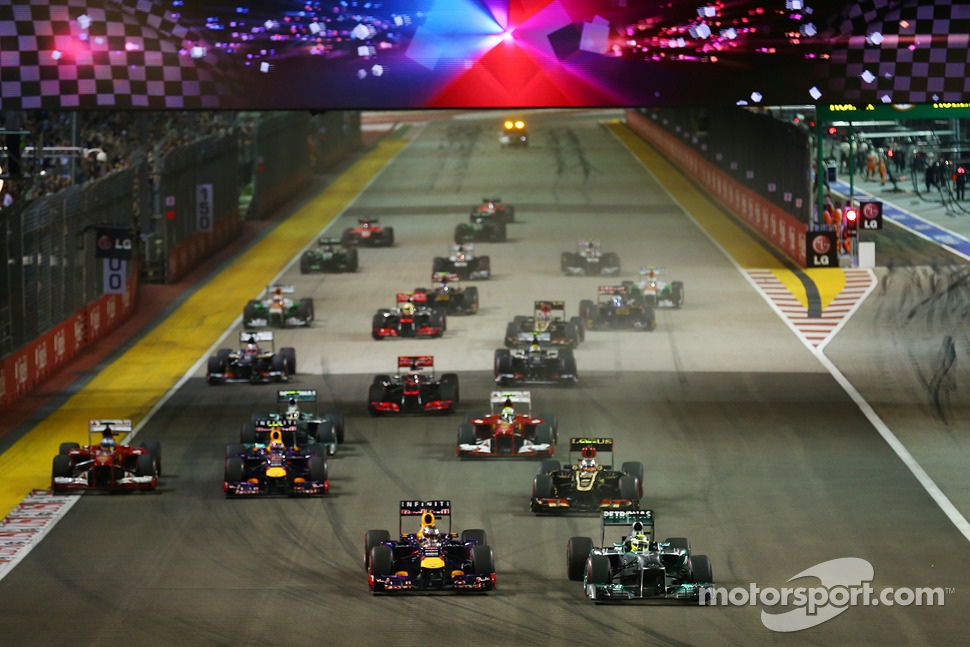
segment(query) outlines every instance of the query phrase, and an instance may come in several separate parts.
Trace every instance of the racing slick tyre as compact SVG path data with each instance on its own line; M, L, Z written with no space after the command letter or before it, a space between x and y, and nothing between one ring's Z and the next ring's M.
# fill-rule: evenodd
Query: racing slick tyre
M369 560L369 572L374 578L385 577L393 573L393 554L390 547L383 545L378 545L371 549ZM373 592L376 593L384 591L383 585L375 582Z
M674 304L673 308L682 308L684 301L684 284L680 281L675 281L671 283L671 297Z
M456 373L445 373L441 376L440 381L443 388L446 385L452 385L453 389L453 395L451 398L456 406L460 401L459 378Z
M691 556L692 576L692 581L696 583L714 583L712 566L708 556L704 555L696 555Z
M344 230L341 236L341 245L347 247L355 245L356 243L352 228L348 228Z
M554 436L558 441L558 424L559 426L558 416L555 414L547 412L542 412L544 413L540 413L538 417L550 424L553 430Z
M569 252L563 252L561 255L561 273L569 275L569 268L574 265L573 258L573 254Z
M464 296L463 309L466 314L477 314L479 307L479 295L477 286L472 286L464 289Z
M606 585L610 584L611 577L609 556L604 555L588 555L585 571L587 582L589 584L597 584Z
M257 308L261 303L257 300L250 300L244 308L243 315L243 321L244 325L248 322L252 320L257 318Z
M572 347L576 347L580 342L580 331L576 324L570 321L565 325L565 337L566 339Z
M349 248L346 253L346 263L345 267L347 272L356 272L359 267L359 257L357 248Z
M52 464L52 479L57 477L68 478L72 476L72 463L70 457L65 454L59 454L54 456ZM53 489L58 490L57 485Z
M237 456L230 456L226 458L225 465L225 474L224 479L226 483L236 483L244 481L244 464L243 459Z
M505 374L514 373L513 366L513 358L510 350L506 348L494 350L494 374L496 378L501 374Z
M686 550L686 551L690 552L690 544L689 540L685 537L670 537L665 540L665 543L667 543L673 548Z
M309 252L305 252L301 258L300 265L300 270L301 274L309 274L312 270L312 254Z
M642 462L636 461L623 462L622 464L620 472L634 476L637 480L638 486L638 498L642 498L643 494L644 474L644 467Z
M554 487L553 478L548 474L538 474L534 477L533 490L533 499L546 499L554 497Z
M243 423L240 430L240 443L244 445L252 445L258 443L257 433L253 423Z
M593 540L588 537L571 537L567 542L567 575L569 580L574 581L582 581L587 561L593 548Z
M216 356L220 362L227 362L232 353L232 350L227 348L222 348L217 351Z
M616 274L620 272L620 260L617 253L612 252L604 254L600 263L601 269L601 273L606 274Z
M156 441L146 441L141 443L141 447L147 450L154 460L155 464L155 472L157 476L162 476L162 456L160 443Z
M307 480L310 481L325 483L328 479L327 462L325 454L313 454L308 461L308 476Z
M286 360L280 352L271 357L270 363L270 367L272 371L280 373L283 380L287 375L287 364ZM256 378L257 372L254 367L253 374L254 381Z
M80 447L79 443L75 442L64 442L60 444L58 455L64 455L68 454L70 450L75 449L79 449Z
M495 573L494 559L493 552L490 546L486 545L476 545L472 547L471 556L471 568L473 573L480 574L488 574L490 575Z
M378 374L373 377L372 384L374 385L378 385L382 386L390 381L390 376L386 374Z
M653 331L656 327L656 317L653 308L649 306L644 306L642 315L640 317L633 321L633 327L638 330Z
M494 242L507 242L507 229L504 221L496 224L493 235Z
M535 438L535 442L538 444L545 444L554 445L554 434L551 427L548 423L544 422L537 426Z
M514 348L517 344L520 327L520 323L514 321L507 324L505 336L505 346L509 348Z
M449 383L440 383L439 392L439 396L442 401L449 400L451 401L451 405L448 409L442 410L442 413L447 414L451 414L455 412L455 409L458 402L458 390L457 383Z
M328 412L324 416L333 423L333 427L336 437L337 443L342 445L345 441L345 418L343 414L338 412Z
M322 421L318 428L317 432L316 441L328 447L328 452L331 456L335 453L338 442L336 431L332 422L333 421Z
M157 476L156 465L154 458L150 453L138 455L136 459L135 472L136 476Z
M286 371L288 375L295 375L297 372L296 349L292 347L284 347L280 349L279 354L285 359Z
M593 301L588 299L584 299L580 301L579 308L579 316L584 322L595 318L596 307Z
M481 412L473 412L471 413L466 413L463 418L463 422L469 423L476 419L484 418L486 414Z
M569 319L569 322L575 325L579 333L579 342L585 341L585 319L580 316L574 316Z
M394 245L395 239L394 231L393 227L386 227L383 231L383 235L381 239L382 246L391 247Z
M384 338L378 333L378 330L384 327L383 325L385 317L383 313L379 312L374 315L372 322L372 336L374 340L380 340Z
M637 505L640 499L639 492L639 484L634 476L630 475L623 475L618 480L618 495L621 500L631 500Z
M312 298L304 298L299 301L297 312L297 317L306 321L312 320L315 316L314 305Z
M543 459L540 464L538 471L539 474L547 474L560 471L561 465L558 460L550 459Z
M484 275L480 278L486 279L490 278L491 274L490 261L490 256L486 255L477 258L477 264L476 271Z
M432 327L439 328L438 332L431 336L436 337L441 337L446 329L447 327L447 315L442 311L434 311L430 318L430 326Z
M209 356L207 363L207 382L210 384L217 384L217 381L211 380L210 376L214 374L224 373L224 363L218 356Z
M467 529L462 531L461 536L461 541L466 542L474 540L478 546L487 546L487 532L483 529Z
M365 570L369 570L371 553L372 549L386 541L390 541L390 535L389 531L380 529L366 530L365 537L364 566Z
M435 274L441 272L445 272L447 265L447 259L440 257L434 257L432 265L432 273Z
M458 435L458 440L457 438L458 445L475 444L476 440L475 426L467 422L459 424Z
M225 457L227 458L246 453L247 449L246 445L240 444L226 444Z
M384 401L384 387L380 384L372 384L369 389L368 407L369 413L373 416L378 416L381 412L373 406L373 403Z

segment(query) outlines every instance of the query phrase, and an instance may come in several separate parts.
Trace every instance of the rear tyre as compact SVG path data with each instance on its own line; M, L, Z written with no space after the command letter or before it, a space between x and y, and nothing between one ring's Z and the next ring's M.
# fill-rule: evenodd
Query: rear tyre
M280 348L279 354L284 358L288 375L295 375L297 372L297 365L295 348L289 347Z
M345 441L345 418L342 413L336 412L328 412L325 416L327 420L332 422L336 438L338 444L343 444Z
M456 405L460 402L459 378L456 373L444 373L441 377L441 385L451 385L453 388L453 395L452 399Z
M561 465L558 460L550 459L545 459L541 461L538 472L540 474L547 474L560 471Z
M630 475L623 475L618 480L618 492L620 500L631 500L636 504L639 500L638 483L635 477Z
M643 494L644 474L644 467L642 462L636 461L623 462L620 471L633 476L637 479L638 487L638 498L642 498Z
M582 581L587 561L593 548L593 542L591 538L587 537L571 537L567 542L567 575L569 580L574 581Z
M478 313L479 301L478 287L472 286L464 289L464 306L466 314L474 314Z
M570 323L574 324L578 332L578 338L580 342L585 341L585 322L584 317L576 316L569 319Z
M433 274L446 271L446 259L442 257L434 257L432 267L432 272Z
M359 265L359 261L358 252L357 248L349 248L346 253L346 270L349 272L357 272Z
M520 327L518 323L513 321L508 323L507 326L505 336L505 346L509 348L515 347L517 343Z
M301 274L309 274L312 270L312 256L308 251L301 257L300 266L300 270Z
M485 278L490 278L490 257L486 255L478 258L478 271L485 273Z
M535 439L537 444L545 444L554 445L554 435L551 426L547 423L544 422L537 426Z
M394 245L395 239L394 231L393 227L387 227L382 231L384 231L383 242L384 246L390 247Z
M244 445L252 445L257 443L257 435L255 427L252 423L243 423L240 430L240 443Z
M70 450L75 449L79 449L80 445L76 442L64 442L60 444L58 455L64 455L68 454Z
M160 443L156 441L146 441L140 444L142 448L146 449L153 458L155 462L155 472L158 476L162 476L162 456Z
M461 536L461 542L475 541L477 545L482 546L487 545L487 532L483 529L467 529L462 531Z
M224 479L225 483L239 483L245 480L244 477L244 464L242 459L237 456L231 456L226 458L225 464Z
M494 376L497 377L501 374L508 374L513 372L513 360L510 349L505 348L494 350Z
M675 281L671 283L672 295L672 299L674 303L674 307L679 309L683 306L684 300L684 284L680 281Z

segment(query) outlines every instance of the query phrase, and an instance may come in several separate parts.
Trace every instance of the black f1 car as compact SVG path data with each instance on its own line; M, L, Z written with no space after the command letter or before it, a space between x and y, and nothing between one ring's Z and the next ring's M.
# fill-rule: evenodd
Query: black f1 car
M637 509L642 496L643 466L642 462L625 462L619 471L612 466L613 438L571 438L569 446L569 464L562 466L558 461L546 460L542 462L538 474L534 477L531 508L534 513L558 513L570 511L591 511L609 509ZM597 461L597 454L609 453L611 463L603 464ZM573 452L578 452L577 461L573 462Z
M452 591L461 592L484 592L493 590L497 586L493 552L488 544L485 529L466 529L460 535L451 531L451 504L449 500L417 501L400 501L399 530L394 539L387 530L368 530L365 535L365 567L368 573L368 586L373 593ZM417 517L420 522L418 532L405 532L404 520ZM435 525L443 518L448 518L448 528L444 532Z
M672 537L656 542L654 533L655 517L653 510L602 510L601 515L601 532L600 547L595 547L590 537L571 537L567 543L567 576L571 581L583 581L586 597L596 602L621 601L647 599L669 599L701 602L703 593L714 588L714 579L710 559L705 555L693 554L690 543L686 537ZM624 527L627 531L611 544L606 543L607 528Z
M587 330L617 329L626 328L649 331L656 329L656 317L653 307L645 303L639 290L628 282L617 286L598 286L597 302L585 299L580 302L580 315Z
M576 361L572 349L567 347L551 348L543 348L536 337L528 348L496 349L494 353L494 371L495 381L497 385L528 384L558 384L568 386L576 384L578 380Z
M601 243L597 240L582 240L577 243L577 248L575 252L563 252L561 256L561 270L564 275L617 275L620 271L620 263L618 255L612 252L605 253L601 251Z
M291 347L282 347L277 354L273 349L273 331L244 331L240 333L240 342L241 346L240 350L219 349L215 355L209 357L207 365L206 382L211 385L235 382L264 383L275 381L286 382L291 375L296 374L296 356L295 349ZM268 342L268 347L260 345Z
M338 238L320 238L316 248L306 250L301 257L300 264L301 275L316 272L329 272L333 273L348 272L356 272L359 264L357 247L351 246L345 246Z
M272 423L283 421L297 425L302 435L297 438L301 445L305 445L312 441L324 445L329 456L335 454L338 446L344 442L345 434L345 419L342 413L332 411L321 415L317 410L317 391L313 389L278 390L277 395L277 412L252 412L249 422L243 423L240 433L240 442L244 444L267 443Z
M325 494L329 488L325 447L314 444L307 445L299 443L300 431L296 424L285 421L277 421L269 424L269 437L265 443L230 445L226 448L224 479L224 491L228 497L263 495L306 495Z
M282 327L293 326L308 326L314 317L314 306L312 298L302 298L298 302L288 296L295 292L294 286L278 284L267 286L263 299L250 300L244 308L243 315L243 325L247 327L278 326Z
M454 274L460 279L466 280L485 279L490 278L490 256L474 256L473 251L473 244L452 244L451 254L447 257L434 257L433 262L433 275L443 272L450 275Z
M439 379L435 379L433 356L399 356L397 365L399 372L393 376L384 374L375 375L369 389L368 410L373 415L392 413L453 413L459 401L459 388L458 375L454 373L443 373Z
M392 337L425 337L434 338L441 337L446 329L447 317L445 311L434 308L428 303L428 293L417 291L398 293L396 297L397 307L393 309L379 309L372 319L372 337L376 340Z
M558 418L552 414L534 415L531 410L531 393L527 391L495 391L491 393L491 413L470 413L459 427L456 454L462 458L487 458L491 457L518 458L548 457L553 455L558 432Z
M389 247L394 245L394 227L382 227L376 217L359 218L357 226L345 229L341 237L341 244L345 246L356 245L378 247Z
M579 316L566 319L564 301L538 300L534 302L535 311L533 316L516 316L513 321L507 324L505 336L505 346L509 348L525 345L530 345L536 342L548 345L575 348L585 337L585 328L582 320Z
M155 490L161 473L161 448L158 442L144 442L137 448L124 443L133 430L131 420L103 419L89 421L88 445L82 446L76 442L65 442L60 445L59 452L53 459L51 489L55 492L86 490L123 491Z
M439 272L432 275L432 280L437 284L432 288L415 288L415 293L424 293L426 297L426 302L434 309L449 315L453 314L466 315L477 314L479 304L479 295L477 286L463 287L458 284L458 274L449 274L445 272Z

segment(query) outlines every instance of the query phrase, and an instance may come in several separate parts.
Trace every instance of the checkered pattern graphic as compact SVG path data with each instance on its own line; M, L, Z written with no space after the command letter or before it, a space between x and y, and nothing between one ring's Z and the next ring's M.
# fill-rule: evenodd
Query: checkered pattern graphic
M830 37L837 43L833 48L832 58L819 69L819 77L828 79L821 102L845 102L857 104L963 102L970 100L970 8L964 0L908 0L892 2L888 0L869 0L853 4L837 17ZM873 42L873 34L881 35L882 43Z
M205 42L178 24L175 18L159 4L149 0L18 0L14 3L0 3L0 110L49 108L110 109L148 108L154 109L226 108L231 102L230 82L219 66L218 53L208 49L205 58L192 58L190 45Z

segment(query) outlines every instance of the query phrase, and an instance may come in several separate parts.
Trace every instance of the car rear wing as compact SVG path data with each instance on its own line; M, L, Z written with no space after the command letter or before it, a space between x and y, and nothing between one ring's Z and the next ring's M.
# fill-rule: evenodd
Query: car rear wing
M569 441L569 460L572 465L573 460L572 456L573 452L581 452L586 447L593 447L596 451L598 455L604 452L608 452L610 456L609 464L599 463L606 469L611 469L613 460L613 451L614 441L612 438L580 437L572 437Z
M359 217L357 221L359 225L373 225L378 223L379 219L376 217Z
M241 344L267 342L272 342L274 338L273 331L269 330L261 330L259 331L241 331L239 338Z
M443 518L448 518L448 534L451 534L451 504L450 500L401 500L399 511L399 535L404 536L403 524L406 517L421 517L423 526L424 516L426 513L430 513L434 519Z
M268 296L274 294L278 290L284 294L293 294L297 291L294 285L277 284L271 284L266 287L265 294Z
M527 405L525 413L531 413L531 391L492 391L490 398L491 409L493 414L500 412L508 401L514 407L519 404Z
M398 356L398 368L406 368L411 370L415 370L423 368L434 368L434 356Z
M399 304L411 302L412 303L418 303L423 304L427 302L427 297L425 292L402 292L396 294L396 302Z
M470 252L474 250L474 245L471 243L462 243L458 244L451 244L451 251L456 252Z
M649 541L654 541L654 532L655 518L654 511L649 509L641 509L637 510L601 510L601 546L606 546L606 527L616 527L621 526L629 529L627 533L622 537L621 541L633 533L641 533L647 536Z
M610 286L598 286L598 294L603 295L625 295L629 293L629 288L625 285L614 285Z
M658 267L641 267L639 271L639 276L650 276L651 272L656 276L660 276L668 274L666 268Z
M432 273L431 278L432 282L441 283L447 282L452 283L460 281L460 275L456 273L451 273L444 271Z
M308 389L304 390L278 390L277 404L290 403L290 400L294 400L297 402L314 402L317 398L317 391L313 389Z
M97 420L89 420L89 441L92 446L97 444L101 440L95 441L96 437L103 437L105 431L110 431L115 438L119 439L127 436L131 434L133 430L132 421L129 419L101 419Z
M590 240L579 240L577 243L577 249L581 250L592 247L592 248L597 249L601 248L601 241L597 239L592 239Z
M323 237L318 240L318 246L325 246L330 245L339 246L343 243L339 238Z
M547 310L550 311L558 311L562 313L562 318L565 318L565 301L561 300L536 300L534 303L534 307L537 318L540 313Z

